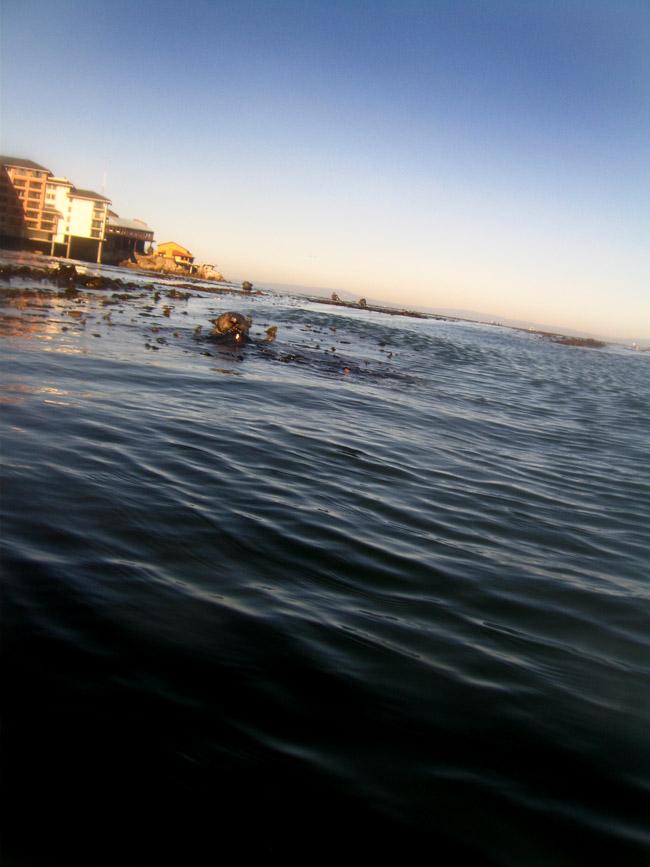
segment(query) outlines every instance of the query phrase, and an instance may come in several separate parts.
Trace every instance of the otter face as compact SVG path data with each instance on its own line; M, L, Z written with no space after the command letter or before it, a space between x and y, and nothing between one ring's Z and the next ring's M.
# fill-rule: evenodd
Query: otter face
M235 343L243 343L250 327L250 320L239 313L233 312L227 312L218 317L215 321L213 334L217 336L228 337L232 339Z

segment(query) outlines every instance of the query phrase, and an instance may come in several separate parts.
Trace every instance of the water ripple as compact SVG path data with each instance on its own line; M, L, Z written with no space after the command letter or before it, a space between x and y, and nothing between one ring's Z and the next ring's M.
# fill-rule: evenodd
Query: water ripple
M196 330L232 301L226 297L196 293L166 317L143 283L143 291L106 313L98 292L78 307L103 340L92 340L66 301L6 311L0 341L8 376L2 384L4 639L9 661L8 722L15 762L8 767L17 828L35 796L41 815L60 817L52 781L64 775L108 812L111 792L135 814L141 798L157 806L161 816L205 842L192 816L220 815L226 840L251 853L283 852L286 816L318 840L326 817L371 852L402 851L407 841L467 855L476 864L643 862L649 842L643 820L650 802L648 528L650 521L647 360L612 349L596 353L547 343L523 332L334 309L266 295L245 300L260 341L268 324L279 323L278 338L267 354L262 343L229 354L207 343ZM93 835L100 826L79 795L73 805ZM250 825L263 829L263 843L244 833ZM36 797L23 780L41 780Z

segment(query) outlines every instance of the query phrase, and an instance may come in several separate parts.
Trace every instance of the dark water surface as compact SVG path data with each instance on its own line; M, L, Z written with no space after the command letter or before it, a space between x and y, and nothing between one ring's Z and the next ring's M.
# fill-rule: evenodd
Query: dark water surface
M650 357L612 348L599 351L552 345L523 332L346 310L270 295L244 299L196 293L184 301L144 291L112 304L110 292L89 292L71 300L44 283L37 295L5 299L0 315L2 455L4 861L8 865L215 864L257 854L308 863L317 857L382 856L447 864L465 854L472 864L516 865L643 864L650 855L650 557ZM229 308L252 314L256 342L276 323L278 340L233 351L204 339L211 318Z

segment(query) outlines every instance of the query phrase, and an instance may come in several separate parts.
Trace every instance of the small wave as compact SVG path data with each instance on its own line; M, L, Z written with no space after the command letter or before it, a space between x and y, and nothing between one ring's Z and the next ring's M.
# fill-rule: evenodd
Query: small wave
M650 775L647 744L649 464L647 458L648 381L644 365L622 353L573 351L514 332L353 311L336 312L270 295L246 299L253 342L241 351L221 351L205 339L212 318L233 299L197 292L173 305L147 281L129 298L103 293L3 309L0 347L8 374L2 389L4 642L8 663L7 722L12 824L26 833L33 814L51 817L47 841L74 816L104 840L96 814L150 802L190 840L194 815L224 819L228 841L243 841L251 826L262 828L280 853L288 814L321 839L320 816L331 816L359 842L415 841L467 852L474 863L527 863L532 838L539 862L578 864L590 859L642 863ZM54 782L65 778L77 796L59 810ZM279 326L275 342L263 343L269 325Z

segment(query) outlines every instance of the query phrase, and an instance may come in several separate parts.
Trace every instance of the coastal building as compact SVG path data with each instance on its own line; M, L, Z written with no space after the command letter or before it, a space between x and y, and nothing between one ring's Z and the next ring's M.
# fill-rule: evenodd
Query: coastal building
M206 280L224 280L223 276L214 265L195 265L195 258L191 251L174 241L160 243L153 255L154 232L144 221L137 219L124 219L109 209L112 200L91 190L77 188L69 178L55 176L51 170L31 160L19 157L0 157L0 247L38 251L55 256L114 264L129 260L141 268L171 273L195 274Z
M158 244L156 254L172 261L177 265L186 266L191 270L194 261L194 257L189 250L175 242L171 241Z
M65 257L86 259L95 258L97 262L101 262L101 258L108 212L109 199L93 191L80 189L74 187L70 190L69 197L68 214L64 218L64 224L67 247Z
M47 178L46 189L46 200L49 206L55 213L56 217L53 234L50 240L49 255L66 255L67 249L66 219L69 213L70 201L70 193L74 185L66 178L58 177L51 175Z
M57 213L56 229L52 237L49 251L51 255L59 255L71 258L101 262L108 208L110 200L99 194L89 190L77 189L68 179L53 177L47 178L46 195Z
M50 170L28 159L0 156L0 242L3 246L45 252L50 254L101 262L107 218L109 199L91 190L77 189L68 178L55 177Z
M130 220L121 218L114 212L109 210L106 230L105 259L116 263L126 259L133 258L136 254L145 254L151 246L154 238L154 232L144 221L137 219Z
M57 226L58 214L51 198L46 195L48 179L52 176L51 170L28 159L0 156L0 243L7 247L47 250Z

